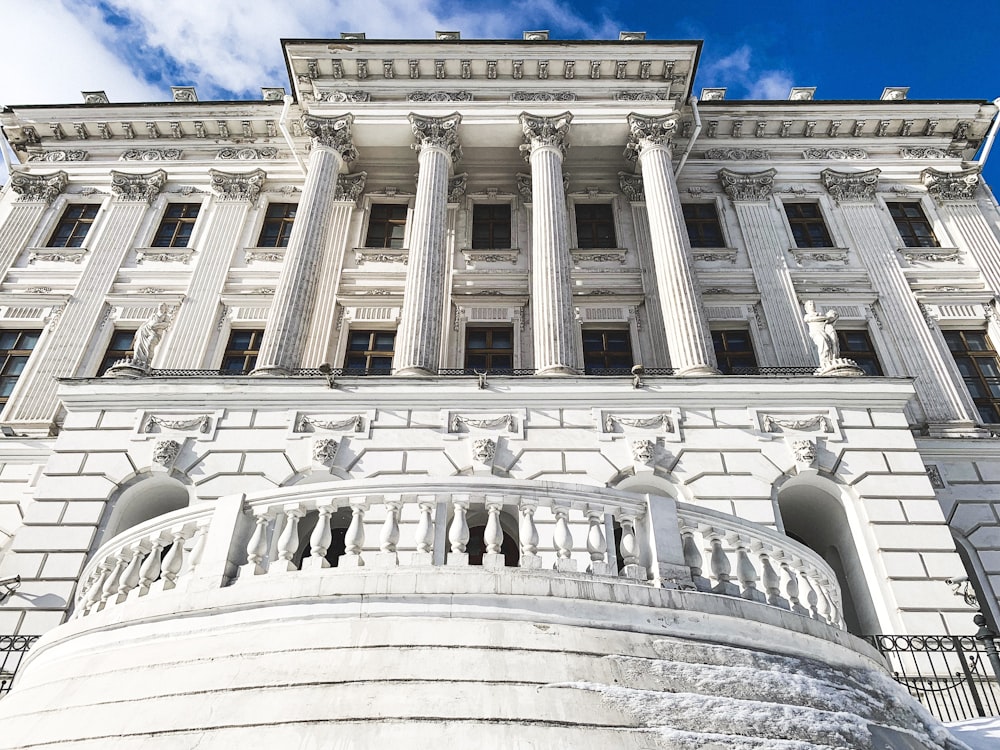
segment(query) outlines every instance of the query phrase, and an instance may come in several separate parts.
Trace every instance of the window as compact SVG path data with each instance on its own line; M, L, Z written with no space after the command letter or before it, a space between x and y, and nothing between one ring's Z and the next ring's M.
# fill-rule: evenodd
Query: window
M465 368L482 371L487 370L508 370L513 368L513 329L509 327L497 328L466 328Z
M784 207L797 248L827 248L833 245L818 205L814 203L785 203Z
M748 330L718 330L712 332L713 343L719 369L724 374L752 374L757 365L751 337Z
M76 204L67 206L48 243L48 247L81 247L99 211L99 204Z
M854 360L867 376L880 376L884 374L868 332L864 330L838 330L837 335L842 357Z
M692 248L715 248L724 247L725 243L718 217L715 203L687 203L682 206L690 244Z
M0 360L2 364L0 368L0 404L6 404L14 389L15 385L40 337L42 331L34 330L29 331L4 330L0 332Z
M260 350L260 346L264 331L257 329L232 329L222 361L221 371L225 373L248 373L255 367Z
M405 204L372 204L368 228L364 247L403 249L407 214L408 209Z
M575 208L578 248L584 249L599 248L617 248L617 243L614 227L613 210L611 204L583 204L577 203Z
M201 203L171 203L164 214L152 244L153 247L188 247L193 228L198 215Z
M511 204L473 204L472 249L511 249Z
M944 331L944 337L973 400L984 423L992 424L1000 423L1000 368L997 353L987 335L981 331Z
M270 203L266 209L265 217L257 243L257 247L287 247L297 209L297 204L287 203Z
M97 373L100 376L104 375L106 371L119 361L131 356L133 343L135 336L135 331L131 330L116 329L113 333Z
M344 374L391 374L394 345L396 332L391 330L352 330L349 335L348 350L345 359Z
M583 329L583 340L585 374L620 374L627 374L633 365L630 335L628 329Z
M940 247L939 243L933 232L932 228L919 203L903 202L901 203L886 203L905 247Z

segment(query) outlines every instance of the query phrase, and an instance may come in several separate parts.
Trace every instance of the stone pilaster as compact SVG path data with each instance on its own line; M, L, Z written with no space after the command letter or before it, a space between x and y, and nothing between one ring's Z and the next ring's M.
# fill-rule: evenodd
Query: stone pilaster
M68 174L63 171L42 175L15 171L10 176L10 187L19 196L13 204L6 220L0 228L0 277L4 276L22 250L26 247L42 216L57 196L63 192L68 182Z
M214 209L205 212L208 223L200 232L195 250L198 264L177 315L169 345L162 353L162 367L169 369L198 369L217 366L216 362L206 360L219 316L219 300L241 236L245 227L250 207L257 199L267 174L262 170L242 173L230 173L211 170L212 186L216 194Z
M332 228L339 176L357 156L351 137L352 114L336 117L306 116L303 121L313 138L306 179L293 226L258 358L254 375L287 375L300 366L312 312L316 306L319 271ZM331 298L325 303L332 308L334 302Z
M782 223L771 202L775 170L771 169L755 173L738 173L723 169L719 173L719 179L734 205L744 239L754 278L761 297L761 304L771 332L777 366L809 366L816 363L814 350L809 344L802 323L799 303L792 283L791 274L786 262L787 236L780 228Z
M448 273L448 258L446 245L449 184L453 163L461 159L462 152L458 137L461 116L456 113L443 117L427 117L415 114L408 116L417 142L413 146L419 153L418 183L409 236L409 252L403 304L396 342L394 369L398 375L436 375L440 360L441 338Z
M521 148L531 166L532 216L531 300L533 321L532 326L535 370L538 375L576 374L580 369L576 326L573 313L569 243L570 237L562 167L572 115L567 112L554 117L545 117L522 113L520 120L526 142Z
M149 203L159 192L166 181L166 173L161 170L145 174L112 173L112 191L115 196L99 215L87 239L88 258L77 282L77 291L69 299L55 329L49 334L43 345L49 352L62 353L32 358L21 378L22 394L6 417L9 422L40 426L53 420L58 409L57 378L95 374L77 372L104 319L102 312L106 295L110 290L126 255L132 247Z
M859 173L845 173L827 169L821 172L822 181L832 196L838 201L855 248L870 277L881 307L897 340L897 346L907 374L915 377L914 386L932 435L976 435L973 425L979 420L971 402L958 385L961 381L954 363L948 360L921 312L897 259L896 245L886 233L875 199L879 170L875 169Z
M716 361L706 317L689 260L689 242L671 161L671 140L676 130L678 118L676 114L652 117L632 113L628 117L630 137L625 152L626 158L637 159L641 170L647 206L654 264L671 363L677 374L684 376L718 375Z

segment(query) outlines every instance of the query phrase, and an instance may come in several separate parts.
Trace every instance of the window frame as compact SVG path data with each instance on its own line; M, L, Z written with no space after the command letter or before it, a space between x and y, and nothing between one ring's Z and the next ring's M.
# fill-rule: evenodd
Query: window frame
M101 377L112 367L119 361L131 357L133 353L133 345L136 332L137 329L120 327L115 327L112 331L104 347L103 353L97 367L96 377ZM127 336L128 348L112 348L116 342L116 337L120 335L123 337Z
M612 199L604 200L574 200L572 207L572 228L574 248L584 250L619 249L619 241L622 233L616 208L616 202ZM581 242L579 213L581 208L585 209L596 206L607 207L610 212L609 225L612 233L611 244L585 244ZM597 224L596 220L592 223Z
M724 228L719 205L716 201L706 201L690 201L682 202L682 214L689 242L689 247L694 250L703 249L719 249L729 247L726 233ZM695 244L691 235L691 229L689 223L689 217L684 214L688 206L694 207L710 207L713 209L715 224L719 231L720 244ZM699 219L697 224L704 224L707 220Z
M267 204L261 207L259 221L255 229L255 248L287 248L290 237L293 230L299 204L295 201L279 200L268 200ZM279 221L279 230L275 238L275 244L261 244L269 221ZM286 206L286 215L279 217L269 217L268 214L274 206ZM292 207L293 213L291 217L287 216L287 207ZM287 233L284 232L287 226Z
M463 335L463 348L462 359L464 369L471 371L475 370L493 372L503 372L516 369L517 359L515 354L517 330L513 323L502 325L476 323L464 326ZM478 348L470 348L469 343L470 333L476 331L487 331L487 339L492 345L493 333L503 331L509 333L510 348L501 348L490 346ZM485 367L472 366L469 362L470 354L485 356L487 363ZM501 357L508 356L511 364L504 367L495 367L492 363L493 357Z
M513 202L505 200L495 201L476 201L472 203L470 208L469 237L468 248L474 250L512 250L516 248L515 237L515 212ZM491 240L490 244L485 246L476 246L476 209L491 209L505 206L508 213L508 233L509 239L507 245L499 245ZM498 223L490 221L491 227ZM490 237L494 235L491 230Z
M260 350L260 345L265 334L265 328L261 328L246 326L231 326L223 344L221 356L218 360L218 370L220 374L249 374L256 366ZM251 333L251 348L239 349L231 347L234 336L247 332ZM234 359L242 356L244 365L241 371L227 369L227 359ZM252 346L256 342L256 349Z
M166 204L150 239L149 248L192 248L195 229L203 207L203 202L173 201ZM176 222L169 244L157 244L165 224L170 221ZM171 217L168 215L174 206L179 206L189 208L194 206L194 216ZM189 228L184 244L177 244L178 231L181 226L188 226Z
M870 329L864 326L853 327L849 326L838 327L836 331L841 357L855 361L865 372L868 377L884 377L886 369L880 356L876 342L871 333ZM862 333L867 341L869 348L863 350L848 347L847 336L853 333ZM864 362L874 362L876 372L869 372L864 366ZM861 355L860 359L855 355Z
M885 202L889 219L892 223L903 248L942 248L942 233L935 227L935 223L926 206L919 200L894 200ZM900 228L900 219L905 219L908 225L912 224L907 217L896 217L893 212L895 206L915 206L922 216L921 221L925 223L932 244L909 244L907 237ZM914 238L919 239L914 233Z
M4 389L2 385L7 378L13 378L9 394L0 396L0 410L5 409L17 392L18 386L22 384L22 377L30 362L31 356L39 347L45 332L45 326L37 328L6 328L0 329L0 335L15 332L17 336L14 343L18 344L25 335L36 335L35 341L31 349L16 348L0 349L0 390L0 395ZM14 376L5 374L11 357L21 357L25 357L23 365L18 373Z
M345 332L343 351L340 358L342 375L349 376L392 375L394 371L395 346L398 330L395 326L390 327L369 326L353 326ZM387 334L391 332L393 339L391 352L383 349L371 348L361 350L352 348L352 338L357 335L368 334L370 348L375 336ZM365 356L365 369L349 367L349 361L352 353L356 356ZM371 365L372 359L383 359L388 360L388 369L373 369Z
M781 202L783 212L792 242L792 248L805 250L818 249L833 249L837 246L830 228L830 223L821 203L817 201L790 200ZM790 207L801 207L808 206L815 210L815 216L792 216L789 212ZM822 236L820 241L827 244L815 244L810 227L822 229ZM803 227L803 233L801 237L796 234L796 227Z
M615 326L585 326L581 328L581 346L583 369L585 375L609 375L630 374L632 369L637 363L631 326L627 323ZM629 364L625 366L608 365L609 357L619 356L614 350L608 348L607 333L622 334L628 346L628 352ZM604 349L587 351L587 334L592 335L599 332L604 340L603 344ZM595 367L588 363L588 354L593 354L599 351L604 361L603 366Z
M391 250L403 250L408 249L410 225L410 205L407 201L377 200L378 196L373 196L366 207L366 215L359 244L359 248ZM376 209L382 207L401 208L404 215L401 224L397 219L394 223L391 218L386 221L386 226L403 226L401 243L398 247L391 244L392 240L391 232L384 237L382 246L369 244L369 237ZM384 244L387 240L390 244Z
M724 375L730 375L751 374L747 373L734 372L734 369L742 368L755 370L761 366L758 359L753 336L749 327L738 327L729 326L725 327L711 327L710 331L715 355L720 372ZM725 345L728 334L735 333L744 334L749 346L748 351L730 350L726 347L720 352L716 336L722 338ZM748 353L753 364L733 364L731 360L742 357L746 358Z
M946 345L969 396L984 424L1000 424L1000 378L983 374L976 360L981 359L991 359L997 371L1000 372L1000 355L986 328L949 328L941 330ZM980 350L968 349L965 336L969 334L982 335L988 348ZM970 380L977 381L984 393L989 394L993 384L998 390L998 396L976 397L969 385ZM973 364L975 375L964 375L956 353L966 356ZM966 348L959 352L952 348L949 337L958 334ZM985 420L982 408L985 406L993 411L993 418L989 421ZM990 378L997 381L991 384Z
M65 202L48 231L46 242L43 247L65 249L86 248L86 242L101 213L101 204L89 202ZM74 227L64 244L53 244L56 235L60 228L67 219L67 214L71 211L79 209L84 212L93 210L93 216L86 218L74 218ZM75 239L77 228L83 224L88 228L79 238L79 243L70 245L71 240Z

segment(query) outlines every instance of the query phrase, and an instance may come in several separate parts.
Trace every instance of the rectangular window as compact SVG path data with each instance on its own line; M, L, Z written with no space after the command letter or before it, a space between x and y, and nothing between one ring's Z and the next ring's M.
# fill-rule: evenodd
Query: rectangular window
M0 404L6 404L15 387L16 383L40 337L42 331L34 330L27 331L7 330L0 330L0 376Z
M751 337L748 330L717 330L712 332L713 344L719 368L723 374L752 374L756 372L757 363Z
M691 248L717 248L724 247L725 243L718 217L716 205L712 203L687 203L682 206Z
M264 331L260 329L233 329L230 334L220 369L223 373L246 374L253 370L256 364Z
M513 331L512 327L480 328L466 328L465 368L471 370L488 371L508 370L513 369Z
M257 247L287 247L297 209L297 204L291 203L270 203L266 209L265 217L257 243Z
M842 357L854 360L867 376L880 376L884 374L868 332L864 330L838 330L837 335Z
M349 334L348 347L344 365L344 374L362 375L366 374L387 375L391 373L396 331L392 330L351 330Z
M131 356L133 343L136 331L130 330L116 329L113 333L110 341L98 370L98 376L104 375L106 371L119 361Z
M197 203L171 203L167 207L153 241L152 247L188 247L194 226L198 216L201 204Z
M973 400L984 423L992 424L1000 423L1000 365L997 353L991 341L983 331L944 331L944 337Z
M66 207L48 243L48 247L81 247L98 213L100 207L96 204L74 204Z
M375 248L403 248L404 242L407 214L408 210L406 204L373 204L371 208L368 228L364 247Z
M818 205L814 203L785 203L784 207L797 248L824 248L833 247L833 243L829 234Z
M614 226L613 209L610 204L585 204L577 203L575 207L575 214L578 244L578 248L582 249L603 248L616 248L617 244Z
M511 249L511 204L473 204L472 243L472 249Z
M927 219L919 203L911 202L894 202L887 205L905 247L939 247L940 244L934 234L930 223Z
M585 374L629 374L633 363L630 334L628 329L583 329L583 340Z

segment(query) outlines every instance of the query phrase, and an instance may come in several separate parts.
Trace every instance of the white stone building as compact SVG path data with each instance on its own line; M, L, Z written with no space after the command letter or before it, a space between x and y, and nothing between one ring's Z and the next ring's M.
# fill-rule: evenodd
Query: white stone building
M994 136L998 106L984 101L918 101L891 87L877 101L823 101L799 87L784 101L727 101L719 88L691 97L700 43L650 41L635 33L610 42L563 42L533 31L522 41L464 41L451 32L425 41L285 40L292 93L264 88L262 101L200 102L193 88L175 87L173 102L120 104L86 91L84 104L12 107L2 112L3 131L19 160L0 199L0 484L0 579L21 578L0 609L0 634L44 635L24 659L14 690L0 701L0 747L161 748L441 746L522 747L872 747L873 738L947 748L943 732L906 701L863 634L973 634L973 610L947 581L967 574L991 625L1000 611L1000 378L1000 212L978 173Z

